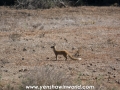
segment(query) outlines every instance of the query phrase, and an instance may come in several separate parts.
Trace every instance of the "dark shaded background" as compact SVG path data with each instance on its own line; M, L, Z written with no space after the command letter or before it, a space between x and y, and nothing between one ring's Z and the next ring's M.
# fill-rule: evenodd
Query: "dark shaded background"
M120 0L63 0L63 1L70 2L70 1L74 4L71 5L76 6L84 5L91 6L107 6L112 5L116 3L119 5L120 5ZM17 0L0 0L0 6L6 5L7 6L15 5L15 4Z

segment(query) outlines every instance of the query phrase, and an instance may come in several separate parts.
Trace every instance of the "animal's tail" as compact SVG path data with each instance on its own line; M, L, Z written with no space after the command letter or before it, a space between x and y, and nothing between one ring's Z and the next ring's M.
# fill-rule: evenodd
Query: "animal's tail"
M73 60L81 60L81 58L76 58L72 57L67 51L68 56Z

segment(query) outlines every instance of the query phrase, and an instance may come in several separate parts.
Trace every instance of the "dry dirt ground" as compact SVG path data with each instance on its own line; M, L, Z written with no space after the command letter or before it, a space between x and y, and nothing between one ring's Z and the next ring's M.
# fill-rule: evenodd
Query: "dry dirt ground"
M92 90L120 90L120 30L120 7L87 7L75 7L47 9L43 10L39 9L35 10L17 10L12 8L6 7L0 7L0 90L25 90L25 85L53 85L51 84L58 85L91 85L96 87ZM67 50L74 57L79 57L83 59L80 61L75 60L71 60L69 57L66 62L63 56L59 56L58 61L55 60L55 56L52 49L50 48L55 42L57 50Z

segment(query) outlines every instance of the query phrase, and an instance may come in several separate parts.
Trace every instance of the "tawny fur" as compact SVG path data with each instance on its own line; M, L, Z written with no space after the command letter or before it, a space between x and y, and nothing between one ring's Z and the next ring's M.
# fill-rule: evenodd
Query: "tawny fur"
M65 50L60 51L56 50L55 46L51 46L52 49L53 47L53 50L56 56L56 61L57 59L58 54L59 55L63 55L65 58L65 60L67 60L67 56L68 56L73 60L81 60L81 58L75 58L73 57Z

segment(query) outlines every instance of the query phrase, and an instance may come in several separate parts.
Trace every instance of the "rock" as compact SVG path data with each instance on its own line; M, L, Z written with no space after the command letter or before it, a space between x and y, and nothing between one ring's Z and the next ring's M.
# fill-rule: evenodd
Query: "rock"
M120 61L120 58L115 59L118 61Z
M45 58L48 60L49 58L50 57Z
M117 82L116 83L120 84L120 79L115 81Z
M59 67L62 68L62 66Z
M24 58L21 59L24 60Z
M22 72L22 70L19 70L19 72Z
M69 70L72 70L71 66L70 68L69 66Z
M24 72L29 70L26 69L23 70Z
M111 74L111 72L108 72L108 74Z
M87 65L87 67L90 67L90 65Z
M115 78L117 76L114 75L113 77Z
M45 48L45 46L42 46L42 48Z
M63 39L67 42L69 41L65 38Z
M25 48L23 48L23 51L27 51L27 49Z
M93 72L96 72L96 70L93 70Z
M35 52L35 50L32 51Z
M75 47L72 47L72 50L75 50Z
M43 33L38 36L41 38L43 38L45 35L45 33Z
M22 68L24 69L20 69L19 72L24 72L29 70Z
M10 62L6 59L1 59L0 61L1 61L3 65L4 63L4 65Z
M116 70L116 68L113 68L113 70Z
M92 63L90 63L90 66L92 66Z
M49 66L51 67L54 66L50 64Z
M8 72L8 70L4 70L4 72Z

